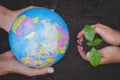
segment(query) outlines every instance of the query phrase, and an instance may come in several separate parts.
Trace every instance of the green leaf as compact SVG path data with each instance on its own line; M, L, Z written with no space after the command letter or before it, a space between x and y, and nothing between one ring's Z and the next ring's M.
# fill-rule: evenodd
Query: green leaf
M84 29L84 33L85 37L88 41L92 42L95 36L95 33L93 28L89 25L85 25Z
M95 39L93 43L95 44L93 45L98 45L104 40L100 39Z
M101 58L101 56L97 50L93 47L90 52L89 61L90 59L90 64L95 67L96 67L100 64Z
M87 45L90 46L96 46L100 44L103 40L101 39L96 39L92 42L87 42Z
M87 42L87 45L90 46L94 46L94 43L92 42Z

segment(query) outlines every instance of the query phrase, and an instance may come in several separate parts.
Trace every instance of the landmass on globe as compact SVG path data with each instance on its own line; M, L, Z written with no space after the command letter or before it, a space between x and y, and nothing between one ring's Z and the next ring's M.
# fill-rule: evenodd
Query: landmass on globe
M31 9L24 12L17 17L12 26L9 35L9 40L11 49L18 60L24 64L29 66L31 67L40 68L53 65L54 64L60 60L64 55L68 47L69 39L69 33L68 28L66 24L62 18L56 13L48 9L44 8L33 8L35 9Z

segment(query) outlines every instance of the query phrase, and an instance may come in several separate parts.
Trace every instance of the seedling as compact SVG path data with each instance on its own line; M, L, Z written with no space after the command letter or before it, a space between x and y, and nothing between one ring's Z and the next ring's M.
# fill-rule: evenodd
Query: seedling
M89 25L85 25L84 30L85 39L88 41L87 44L89 46L93 48L90 50L89 61L90 59L90 64L95 67L96 67L100 64L101 58L101 57L100 53L96 50L95 46L99 45L103 40L98 38L96 40L95 37L95 32L93 28Z

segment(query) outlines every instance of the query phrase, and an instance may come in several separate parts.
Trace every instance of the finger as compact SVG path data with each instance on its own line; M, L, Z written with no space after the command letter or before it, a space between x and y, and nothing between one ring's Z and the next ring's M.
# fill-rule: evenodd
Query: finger
M109 64L110 62L110 60L109 62L106 58L102 57L101 58L100 64ZM111 62L111 63L112 63L113 62Z
M81 39L79 38L83 37L84 33L84 30L83 30L79 32L77 36L77 38Z
M77 39L77 43L80 45L82 45L83 39L83 37L79 38L81 39Z
M95 33L98 33L99 30L98 30L99 28L98 27L101 26L99 24L91 25L91 26L94 29ZM96 28L97 28L97 29Z
M82 45L82 41L81 43L79 39L78 38L77 43L80 47Z
M108 27L102 24L98 23L97 24L91 25L93 29L94 28L99 27L103 28L107 28Z
M110 52L106 49L110 46L106 46L108 47L105 47L99 50L97 50L103 59L107 54L105 53L108 52L106 53Z
M89 61L88 56L87 58L87 54L86 56L84 52L83 51L83 47L82 46L78 46L78 50L80 54L83 59Z
M105 25L99 24L100 23L93 25L91 25L93 29L94 28L96 33L97 32L100 30L95 28L98 27L104 27L105 29ZM77 38L79 38L83 37L84 33L84 29L78 33ZM97 30L97 31L96 32L96 30Z
M96 33L100 35L101 36L105 34L104 32L107 32L103 30L105 30L109 28L109 27L102 24L98 24L100 23L94 25L90 25L94 28L95 32Z
M80 40L77 40L77 44L80 46L82 46L82 42L81 44Z
M82 36L80 39L80 42L83 42L84 38Z
M106 52L105 54L104 50L106 47L105 48L98 50L99 54L101 55L101 59L100 64L108 64L109 62L105 56Z
M81 42L82 44L84 37L83 39L83 35L80 39L79 37L79 42Z
M106 64L106 62L104 58L101 58L100 64Z
M51 67L47 67L47 68L38 69L28 68L27 71L21 73L26 73L24 75L30 76L43 75L50 73L53 73L54 71L55 70Z

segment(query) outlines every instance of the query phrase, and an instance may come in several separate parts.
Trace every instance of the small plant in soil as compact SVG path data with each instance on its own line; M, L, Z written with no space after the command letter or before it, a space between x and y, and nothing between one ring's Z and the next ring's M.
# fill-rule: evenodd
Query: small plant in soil
M95 47L99 45L103 40L99 38L95 38L95 32L93 28L92 29L91 25L85 25L84 30L85 39L89 42L85 43L90 47L91 47L90 53L89 56L90 63L93 67L97 67L100 63L101 59L101 55L100 54L96 49Z

